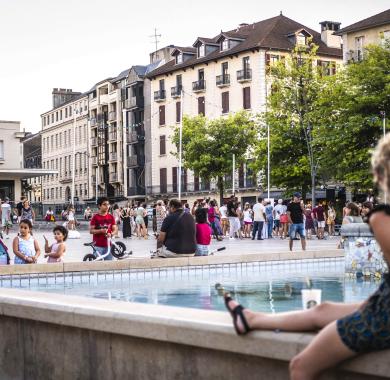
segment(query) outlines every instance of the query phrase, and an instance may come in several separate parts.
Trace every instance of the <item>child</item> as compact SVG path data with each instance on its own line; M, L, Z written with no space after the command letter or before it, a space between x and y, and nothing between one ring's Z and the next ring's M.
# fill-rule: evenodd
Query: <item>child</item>
M9 253L8 255L8 250L7 246L3 243L2 239L0 237L0 265L8 265L10 262Z
M194 256L207 256L209 253L209 247L211 240L211 229L207 221L207 209L203 208L199 208L195 210L196 228L196 232L197 250Z
M15 255L14 264L25 264L36 263L39 256L41 252L37 241L32 235L32 223L30 219L25 219L20 221L19 228L19 236L15 237L13 241L13 251Z
M62 262L62 258L65 253L66 249L65 242L68 236L68 231L65 227L61 226L56 226L53 230L54 237L57 242L49 246L47 238L43 236L45 240L45 258L48 257L48 263Z

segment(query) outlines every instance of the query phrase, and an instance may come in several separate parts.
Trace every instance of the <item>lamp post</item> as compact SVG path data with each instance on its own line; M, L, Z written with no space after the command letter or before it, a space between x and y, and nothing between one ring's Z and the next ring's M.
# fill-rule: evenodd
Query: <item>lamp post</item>
M383 125L383 137L387 136L386 135L386 113L384 110L380 112L381 117L382 115ZM384 194L384 203L387 204L387 192L385 189Z
M178 197L179 201L181 201L182 183L182 177L181 179L182 173L182 139L183 119L183 106L184 92L182 88L181 87L180 106L180 115L179 136L179 165L178 172L179 172L177 177L179 178L178 191Z
M76 152L75 148L76 134L76 116L77 110L75 105L74 104L73 111L73 142L72 140L73 145L72 160L72 182L71 195L71 199L70 204L74 206L75 186L75 156Z

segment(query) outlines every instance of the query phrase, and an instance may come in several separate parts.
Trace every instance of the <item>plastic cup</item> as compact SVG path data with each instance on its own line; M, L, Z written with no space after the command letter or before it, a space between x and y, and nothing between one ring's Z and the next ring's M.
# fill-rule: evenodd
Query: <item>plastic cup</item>
M303 309L309 309L321 303L321 298L322 290L320 289L302 289L302 303Z

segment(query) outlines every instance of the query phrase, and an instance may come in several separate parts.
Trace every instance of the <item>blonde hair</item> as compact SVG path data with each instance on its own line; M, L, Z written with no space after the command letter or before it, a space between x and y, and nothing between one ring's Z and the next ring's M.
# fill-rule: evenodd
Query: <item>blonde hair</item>
M373 152L371 162L372 167L374 174L374 179L377 184L382 186L384 191L390 191L390 132L379 141L379 142L376 148Z

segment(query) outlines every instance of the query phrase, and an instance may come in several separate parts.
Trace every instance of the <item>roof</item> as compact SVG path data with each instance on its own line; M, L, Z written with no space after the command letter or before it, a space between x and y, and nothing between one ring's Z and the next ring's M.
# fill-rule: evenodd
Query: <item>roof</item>
M252 24L240 27L238 31L234 30L226 32L222 32L212 39L216 41L222 34L231 38L245 39L229 50L223 51L214 51L201 58L193 57L180 64L175 64L174 59L154 70L147 75L150 78L178 70L243 52L261 48L274 50L291 51L294 47L294 43L288 38L288 34L294 31L304 29L313 36L313 42L319 46L317 53L319 55L325 55L342 59L342 49L328 47L321 39L321 34L283 15L280 15Z
M131 68L127 69L121 72L118 76L113 78L112 80L111 78L111 82L116 82L120 81L124 79L128 76L130 69Z
M386 24L390 24L390 9L387 10L382 12L368 18L362 20L346 27L341 29L334 34L339 35L345 34L351 32L362 30L378 26Z
M192 47L181 47L175 46L175 48L172 53L172 55L177 51L184 53L195 54L196 54L197 50L196 48Z

